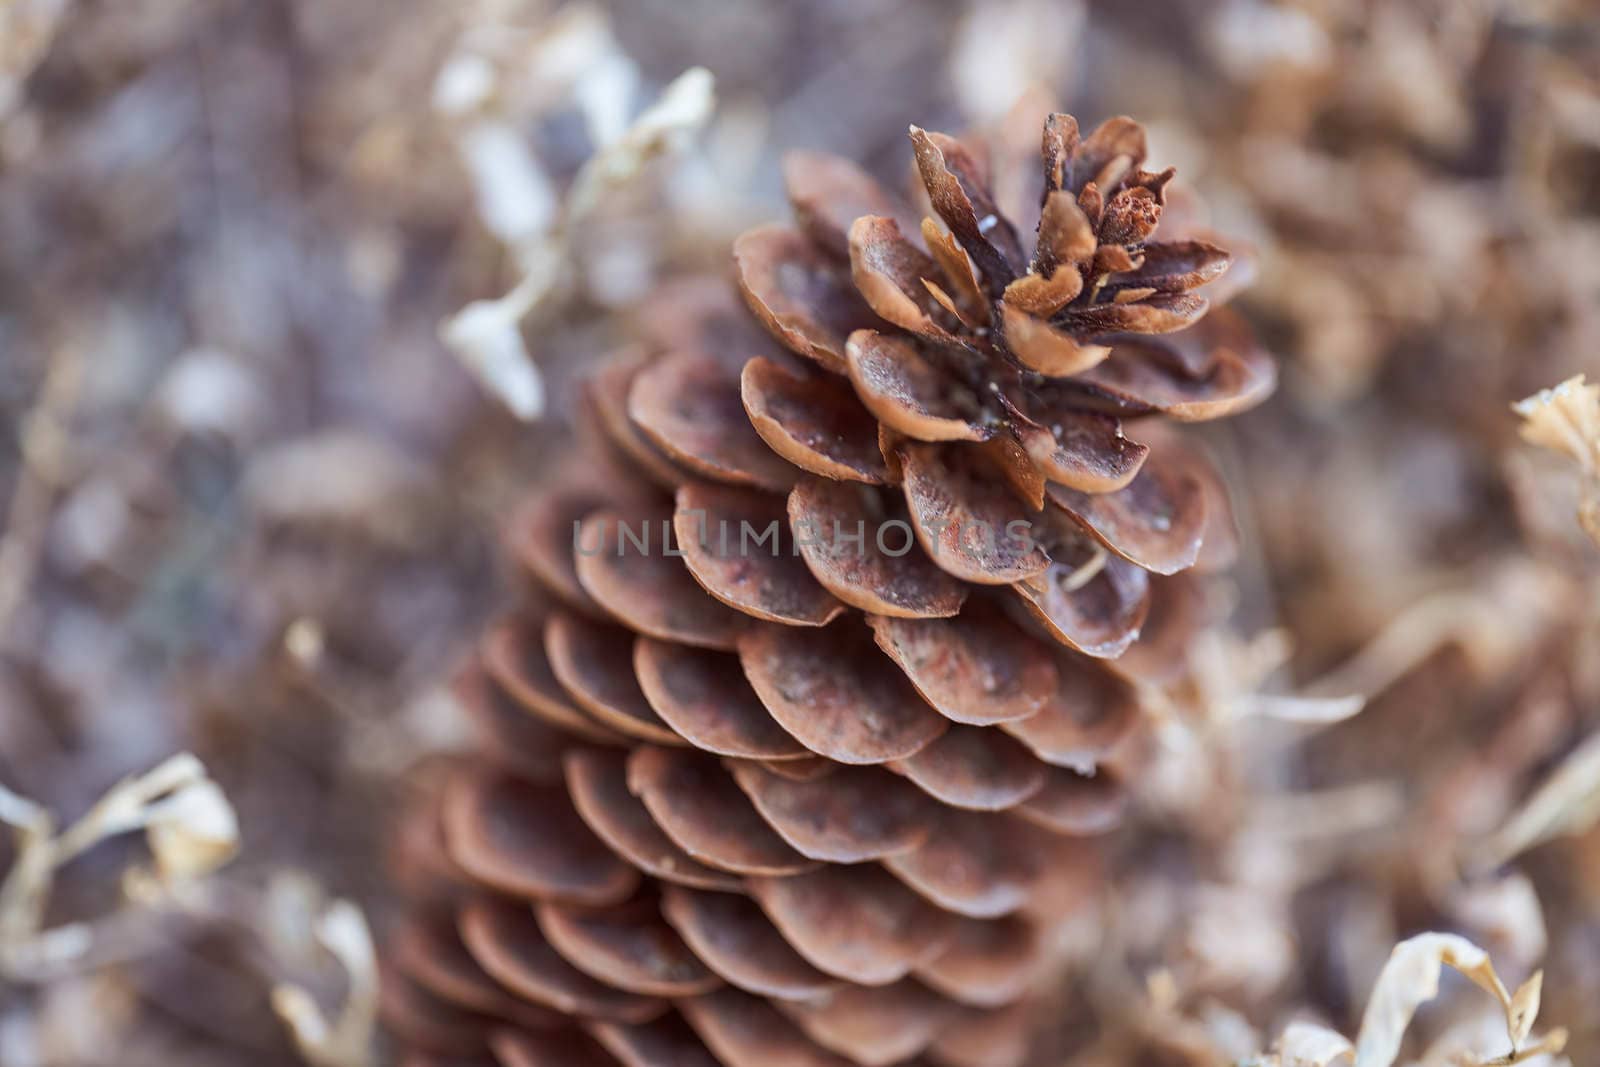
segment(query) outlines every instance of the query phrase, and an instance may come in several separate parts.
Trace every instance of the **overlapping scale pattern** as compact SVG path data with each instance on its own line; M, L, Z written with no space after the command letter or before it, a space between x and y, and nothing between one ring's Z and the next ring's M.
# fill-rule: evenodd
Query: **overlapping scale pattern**
M1102 874L1096 842L1119 818L1142 691L1181 677L1184 644L1207 616L1193 576L1228 564L1233 544L1226 492L1202 456L1152 419L1210 419L1250 406L1271 389L1273 369L1238 319L1200 295L1236 258L1189 222L1158 241L1171 173L1144 171L1144 131L1119 118L1082 137L1068 115L1045 119L1032 210L1003 215L990 191L990 170L1019 164L1028 152L911 130L925 220L845 160L797 154L786 168L797 224L748 232L733 249L739 292L771 341L734 328L738 297L685 289L643 309L644 344L596 364L582 386L585 461L532 493L510 520L504 543L530 588L519 607L488 628L453 688L482 740L478 755L434 768L423 805L404 814L394 853L413 913L391 944L385 1016L416 1064L753 1067L1016 1067L1026 1061L1040 990L1059 963L1062 929L1094 905ZM995 187L1026 188L1023 171Z

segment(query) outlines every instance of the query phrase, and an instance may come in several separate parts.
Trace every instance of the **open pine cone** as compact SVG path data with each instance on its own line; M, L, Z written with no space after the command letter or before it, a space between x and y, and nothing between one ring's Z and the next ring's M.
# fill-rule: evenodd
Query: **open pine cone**
M1226 496L1209 465L1146 418L1213 419L1264 398L1274 371L1237 318L1208 308L1203 289L1230 266L1229 252L1199 235L1155 241L1172 172L1144 172L1144 131L1116 118L1080 141L1072 118L1053 114L1044 125L1042 181L1031 181L1011 122L990 152L913 128L918 170L935 214L906 236L894 218L903 208L849 162L795 155L785 168L799 226L748 232L734 246L741 291L777 348L720 288L680 286L642 309L643 346L602 363L586 381L577 421L587 446L515 514L506 542L535 587L518 610L488 629L455 690L482 733L480 754L437 767L424 806L405 815L396 857L415 912L393 947L386 1015L418 1063L766 1066L903 1063L1000 1067L1025 1062L1038 1002L1069 923L1093 902L1101 875L1092 837L1116 823L1127 769L1112 753L1138 720L1138 691L1180 678L1185 641L1205 618L1189 574L1227 565L1233 541ZM1039 241L1028 258L1017 235L1038 220Z

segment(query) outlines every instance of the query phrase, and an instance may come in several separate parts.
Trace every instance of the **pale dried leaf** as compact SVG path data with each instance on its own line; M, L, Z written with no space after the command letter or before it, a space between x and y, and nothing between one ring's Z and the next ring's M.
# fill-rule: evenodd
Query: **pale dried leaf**
M1260 694L1248 699L1246 713L1290 723L1325 726L1345 721L1356 715L1365 707L1366 697L1358 695L1339 697L1316 697L1289 695Z
M491 395L496 396L519 420L530 421L542 415L545 402L543 379L525 346L519 323L531 305L524 287L498 299L474 301L444 322L439 335Z
M597 4L580 2L564 5L538 27L537 39L526 59L525 74L546 86L564 90L578 82L591 70L619 50L606 11Z
M1200 1005L1198 1011L1200 1024L1204 1027L1211 1045L1231 1064L1244 1061L1257 1049L1261 1047L1260 1035L1244 1015L1214 1000L1208 1000Z
M86 957L94 942L94 929L90 923L68 923L35 933L25 938L0 944L0 974L19 981L45 980L62 968Z
M348 900L339 899L333 902L324 914L317 931L319 941L343 964L354 985L361 988L373 987L377 981L376 958L372 938L364 916L359 908Z
M1565 1051L1569 1035L1566 1028L1556 1028L1534 1043L1516 1050L1506 1055L1485 1061L1485 1067L1510 1067L1544 1057L1554 1057ZM1558 1063L1549 1063L1546 1067L1570 1067L1570 1063L1564 1059Z
M1483 868L1498 866L1532 847L1558 837L1583 834L1600 821L1600 732L1587 738L1565 758L1550 776L1510 817L1499 831L1489 837L1476 851L1475 864Z
M460 135L460 150L476 189L479 214L488 230L502 242L515 248L543 238L555 224L560 206L556 192L525 135L508 121L488 120L473 123Z
M1302 1022L1295 1022L1286 1027L1277 1046L1277 1052L1283 1067L1330 1067L1355 1055L1355 1049L1346 1038L1332 1030L1317 1024Z
M327 904L327 894L319 882L306 871L290 869L273 872L261 897L257 925L267 946L276 957L299 966L307 966L317 943L316 929Z
M271 990L272 1008L288 1027L302 1057L313 1067L371 1067L374 1061L378 987L376 956L370 930L358 906L343 899L333 901L317 922L316 939L340 962L347 975L349 992L337 1019L331 1024L308 990L283 982Z
M1369 699L1382 692L1439 649L1453 644L1460 645L1484 671L1501 658L1508 640L1506 596L1487 597L1480 592L1444 592L1420 600L1401 613L1350 658L1303 688L1307 696L1344 698L1347 694L1362 694Z
M460 116L468 114L486 105L495 92L498 76L493 63L486 56L473 52L462 51L450 56L441 67L434 84L433 103L436 110L447 116Z
M166 887L207 874L232 858L238 847L238 829L233 810L200 761L189 753L173 756L145 774L124 779L107 792L85 815L57 836L54 819L43 808L0 787L0 820L17 828L18 853L0 891L0 975L20 980L77 959L89 950L95 933L93 923L73 923L45 931L42 926L56 869L107 838L143 828Z
M1395 948L1374 987L1365 1012L1356 1045L1355 1067L1390 1067L1398 1054L1403 1036L1419 1006L1437 996L1441 971L1448 965L1495 997L1505 1011L1508 1036L1515 1033L1512 999L1495 973L1486 952L1457 934L1425 933L1404 941Z
M484 118L471 125L461 139L462 151L477 184L480 208L488 228L510 248L523 272L517 286L500 298L475 301L441 323L440 336L473 375L518 418L529 422L544 413L544 381L524 342L520 323L553 295L564 278L572 276L572 230L598 208L607 193L635 179L650 161L679 149L709 118L714 102L714 79L704 68L691 68L668 85L656 102L627 126L622 121L637 75L630 61L615 48L602 12L587 5L574 5L556 16L556 24L537 47L534 65L539 77L574 91L589 120L592 138L602 149L579 170L563 200L558 198L513 117Z
M1528 442L1564 455L1578 463L1586 474L1594 475L1600 465L1600 385L1586 384L1584 375L1580 374L1514 404L1512 409L1524 419L1520 433Z
M1524 418L1520 434L1529 442L1567 457L1577 463L1585 480L1578 515L1581 528L1600 547L1600 385L1587 385L1583 375L1578 375L1513 405L1513 410Z
M1222 629L1199 634L1190 646L1189 655L1192 677L1213 722L1232 722L1259 716L1304 725L1330 725L1351 718L1365 707L1366 697L1359 695L1339 695L1273 694L1260 691L1269 677L1288 661L1293 646L1288 632L1280 629L1267 629L1245 639Z
M208 779L189 784L169 797L150 806L147 815L147 838L163 879L169 882L189 880L209 874L234 858L239 848L239 829L235 812L218 784Z
M194 785L208 781L203 764L190 753L182 753L168 759L146 774L125 779L117 784L80 819L60 835L54 844L55 864L59 866L107 838L149 826L158 802Z
M55 868L52 845L55 827L54 819L44 808L0 786L0 820L14 828L17 850L11 867L0 886L0 944L18 945L36 933L43 920L44 908Z
M215 349L197 348L184 353L166 374L158 389L156 401L161 414L180 431L197 434L212 434L234 439L246 439L268 422L267 396L260 381L245 361Z
M1520 1049L1530 1032L1538 1016L1542 990L1543 970L1534 972L1513 994L1508 1014L1508 1030L1513 1050Z
M12 827L26 837L48 836L53 819L43 807L15 793L0 785L0 821Z
M274 1011L290 1030L296 1046L304 1059L315 1067L344 1067L336 1061L324 1059L321 1051L329 1045L330 1028L319 1007L307 991L297 986L279 985L271 990L270 1002Z
M591 141L602 148L615 142L627 133L629 112L640 80L637 64L618 48L614 48L588 68L573 87L573 95L585 116Z
M713 76L704 67L694 67L680 75L664 89L659 99L639 116L628 130L585 164L575 179L568 195L566 214L566 225L587 217L599 203L605 192L633 179L653 160L681 148L709 119L715 102Z

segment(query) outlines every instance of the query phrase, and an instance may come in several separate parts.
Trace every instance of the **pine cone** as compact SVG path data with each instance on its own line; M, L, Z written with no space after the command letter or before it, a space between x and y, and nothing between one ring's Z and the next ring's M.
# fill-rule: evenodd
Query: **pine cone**
M994 147L995 188L1037 205L1039 242L1030 259L991 190L985 156L953 139L912 129L918 171L938 219L921 222L922 247L902 235L896 202L847 161L794 155L785 170L799 226L747 232L733 249L742 292L776 349L721 290L681 286L644 309L645 346L604 362L586 381L577 423L588 444L568 470L537 490L508 526L508 551L536 586L515 613L490 627L455 688L481 733L481 754L431 775L425 804L404 817L396 857L415 915L393 946L389 1021L423 1065L491 1055L509 1067L546 1063L1008 1066L1025 1060L1041 980L1056 962L1065 925L1093 901L1101 875L1093 837L1116 823L1128 764L1109 757L1139 719L1137 690L1179 678L1187 638L1206 618L1189 575L1227 565L1233 542L1225 492L1205 461L1146 418L1208 419L1263 399L1274 373L1239 320L1196 293L1229 267L1230 253L1201 235L1155 242L1172 172L1144 172L1144 131L1116 118L1080 141L1072 118L1053 114L1044 125L1042 193L1029 194L1023 151Z

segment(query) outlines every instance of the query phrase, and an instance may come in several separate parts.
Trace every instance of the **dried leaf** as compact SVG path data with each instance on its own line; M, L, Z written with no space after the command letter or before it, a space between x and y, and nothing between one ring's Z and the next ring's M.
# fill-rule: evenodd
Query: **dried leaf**
M581 167L563 201L558 203L529 147L511 124L481 120L462 137L462 151L478 184L482 214L489 229L509 245L524 273L519 283L502 297L472 302L441 325L440 336L487 389L524 422L541 416L544 405L543 381L524 344L519 323L548 299L571 272L571 229L592 214L608 193L636 178L650 161L677 150L708 120L713 104L713 77L704 68L691 68L668 85L658 100L620 133L612 128L621 124L609 116L627 99L630 75L601 60L596 71L579 62L573 71L585 71L574 88L589 116L593 135L604 148ZM488 93L469 70L452 76L469 84L436 87L453 107ZM609 33L600 17L582 8L578 36ZM563 55L587 55L594 50L563 45L555 50Z
M1342 722L1356 715L1365 707L1367 698L1360 694L1340 695L1279 694L1262 692L1269 678L1285 664L1292 650L1289 635L1283 630L1265 630L1244 641L1223 630L1202 633L1189 644L1188 661L1203 704L1217 721L1235 721L1258 717L1311 726L1326 726Z
M676 150L709 119L714 105L714 77L704 67L694 67L680 75L664 89L658 100L637 117L628 131L584 165L575 179L566 206L567 222L587 217L604 193L633 179L653 160Z
M1260 694L1248 699L1245 713L1297 724L1325 726L1345 721L1362 711L1366 704L1366 697L1359 695L1325 698L1289 695Z
M371 933L359 908L347 900L335 900L322 915L316 927L316 939L340 962L347 974L348 992L338 1018L331 1025L308 990L285 982L274 987L270 995L273 1009L289 1028L302 1057L313 1067L370 1067L375 1061L373 1047L376 1025L379 983L376 958Z
M207 779L187 785L169 797L150 806L147 813L147 837L162 877L170 883L204 876L226 864L238 853L239 829L234 811L218 785Z
M1600 449L1600 385L1587 385L1584 375L1577 375L1552 388L1544 390L1513 405L1513 410L1525 419L1521 429L1522 436L1529 442L1565 455L1579 463L1586 472L1593 472Z
M56 840L54 864L61 865L104 839L137 829L151 830L160 825L163 846L178 850L167 859L183 868L179 855L190 845L182 843L187 835L193 844L209 840L214 846L224 838L237 838L237 828L225 799L206 775L205 767L192 755L185 753L172 757L145 775L129 778L115 786L90 811Z
M1376 983L1367 1005L1356 1046L1355 1067L1390 1067L1399 1053L1402 1037L1419 1006L1437 996L1441 969L1448 965L1495 997L1506 1013L1507 1031L1514 1055L1521 1040L1531 1028L1537 1012L1537 985L1532 997L1525 997L1521 1006L1524 1018L1518 1018L1517 1007L1494 971L1486 952L1457 934L1425 933L1404 941L1395 948Z
M178 430L197 435L212 434L235 440L249 439L268 422L268 398L263 384L248 362L228 353L208 348L195 348L184 353L166 373L159 387L157 402L161 414Z
M448 58L439 71L433 86L433 106L441 113L448 116L466 115L486 105L496 89L497 73L492 62L485 55L463 51Z
M1511 1067L1516 1064L1525 1063L1540 1057L1558 1055L1565 1050L1568 1039L1568 1031L1564 1028L1555 1028L1534 1044L1519 1049L1504 1056L1485 1061L1485 1067Z
M1494 605L1471 593L1453 591L1434 594L1409 606L1349 659L1305 687L1306 694L1322 697L1362 694L1370 698L1382 692L1439 649L1453 644L1462 645L1475 661L1494 660L1495 644L1501 638L1503 621Z
M1565 456L1577 463L1586 482L1579 508L1580 524L1596 545L1600 547L1600 385L1588 385L1581 374L1512 405L1513 410L1524 419L1520 432L1526 441Z
M51 845L56 825L48 810L0 786L0 821L14 827L17 849L13 864L0 888L0 945L10 946L20 944L37 932L43 920L44 909L55 866ZM0 953L0 971L14 970L3 958Z
M476 187L479 214L489 231L503 243L515 247L537 240L549 231L558 216L559 204L556 192L527 139L511 122L503 120L474 122L460 137L460 151Z
M1539 969L1513 993L1508 1014L1508 1030L1513 1050L1519 1049L1528 1036L1538 1016L1542 989L1543 971Z
M1345 1037L1327 1028L1313 1023L1295 1022L1286 1028L1278 1044L1278 1054L1284 1067L1330 1067L1342 1060L1354 1056L1356 1050Z
M1585 833L1600 821L1600 733L1595 733L1581 743L1532 794L1501 828L1478 848L1474 861L1483 868L1498 866L1532 847L1560 836L1573 836Z
M519 324L536 301L534 289L520 286L503 297L472 302L441 324L440 336L485 388L521 420L530 421L542 415L545 402L543 380L525 346Z
M237 850L238 828L233 809L198 759L186 752L169 759L146 774L125 779L110 790L83 817L57 836L55 819L41 807L0 787L0 820L15 827L20 848L0 890L0 975L22 980L45 966L77 959L87 951L94 934L92 923L77 923L41 930L56 869L109 837L144 829L165 888L209 873L232 859Z

